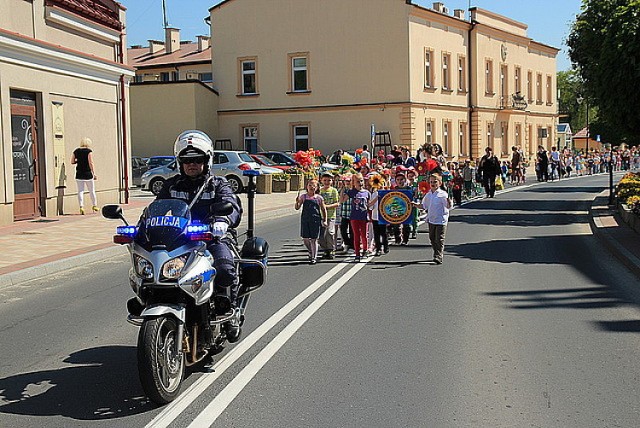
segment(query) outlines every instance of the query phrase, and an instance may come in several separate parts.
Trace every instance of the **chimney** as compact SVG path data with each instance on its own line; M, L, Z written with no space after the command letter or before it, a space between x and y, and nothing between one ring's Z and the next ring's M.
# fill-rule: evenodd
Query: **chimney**
M164 49L164 43L160 41L154 40L148 40L149 44L149 52L150 54L154 54Z
M180 30L176 28L165 28L165 49L167 54L172 53L180 49Z
M455 9L454 12L454 17L458 18L459 19L464 20L465 18L465 11L462 9Z
M198 48L198 52L201 52L209 48L210 44L210 37L208 36L199 35L197 38Z
M444 13L444 9L445 7L444 3L440 2L434 2L433 5L433 9L438 12L443 13Z

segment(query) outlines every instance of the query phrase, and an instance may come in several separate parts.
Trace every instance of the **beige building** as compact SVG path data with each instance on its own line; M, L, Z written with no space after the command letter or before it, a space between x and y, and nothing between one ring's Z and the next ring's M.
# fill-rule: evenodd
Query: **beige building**
M497 154L508 155L511 145L519 145L530 155L539 143L549 147L554 140L557 120L556 79L556 49L527 38L527 25L482 9L472 7L470 18L460 9L450 14L442 2L426 8L404 0L232 0L226 0L210 9L213 52L213 86L219 92L218 133L214 138L231 138L235 148L246 148L257 142L259 149L296 150L312 147L327 153L339 148L354 149L370 142L371 124L378 131L389 131L393 144L401 144L416 149L425 142L441 143L450 159L480 156L485 146L493 146Z
M76 169L69 163L72 153L83 137L92 138L96 172L100 179L96 181L99 204L124 201L127 197L130 148L128 144L128 81L133 75L132 69L125 65L125 10L117 2L110 0L5 0L0 3L0 134L2 146L0 168L1 189L0 196L0 224L7 224L16 220L78 212L77 191L74 175Z
M218 97L216 91L212 89L212 54L208 36L197 36L197 42L181 41L179 28L166 28L164 41L149 40L148 46L134 46L128 49L129 65L135 69L134 82L131 86L131 128L133 155L144 157L159 155L171 155L173 143L176 136L186 129L199 129L213 136L218 134L217 121Z

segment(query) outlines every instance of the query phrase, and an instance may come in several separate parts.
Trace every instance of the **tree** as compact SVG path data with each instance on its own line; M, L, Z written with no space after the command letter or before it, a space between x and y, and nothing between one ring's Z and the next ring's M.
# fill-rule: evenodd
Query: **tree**
M576 71L584 83L583 96L588 98L590 105L598 106L598 115L601 123L606 125L601 128L615 130L620 134L618 138L628 137L636 141L640 136L640 93L635 86L640 80L640 0L583 0L582 10L573 25L567 40L570 57Z

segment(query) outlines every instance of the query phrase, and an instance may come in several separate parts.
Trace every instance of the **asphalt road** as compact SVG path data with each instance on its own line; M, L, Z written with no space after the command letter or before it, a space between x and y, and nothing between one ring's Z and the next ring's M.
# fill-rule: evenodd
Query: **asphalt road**
M210 371L190 373L179 401L160 409L146 400L137 378L135 348L137 329L125 322L125 303L132 293L127 283L128 260L124 257L94 264L25 284L0 290L0 427L146 426L285 427L503 427L526 426L561 427L635 427L640 424L639 375L640 321L638 280L597 244L588 227L589 202L608 184L604 175L520 188L492 199L475 201L451 212L443 266L428 263L432 256L424 226L408 247L393 247L390 254L356 265L339 259L309 267L298 234L298 217L290 216L259 225L257 233L267 238L272 248L268 284L252 297L242 342L226 348Z

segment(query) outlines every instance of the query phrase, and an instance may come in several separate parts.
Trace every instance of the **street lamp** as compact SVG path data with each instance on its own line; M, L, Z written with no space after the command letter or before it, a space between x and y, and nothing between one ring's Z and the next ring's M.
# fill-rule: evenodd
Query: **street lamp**
M586 151L585 155L588 155L589 151L589 108L588 99L582 97L582 95L579 95L576 101L580 106L584 100L585 104L586 110L586 132L587 136L586 143Z

